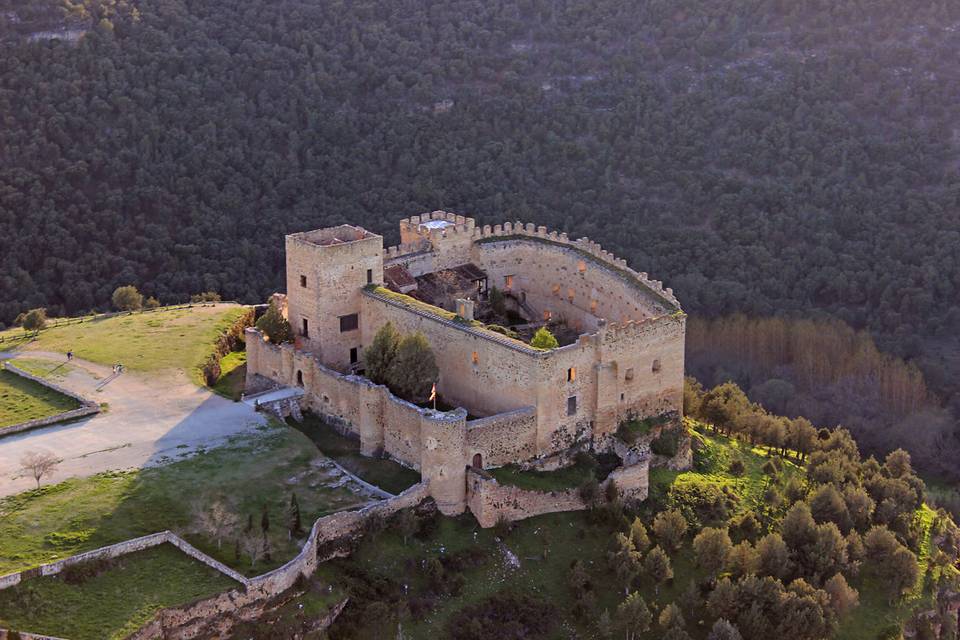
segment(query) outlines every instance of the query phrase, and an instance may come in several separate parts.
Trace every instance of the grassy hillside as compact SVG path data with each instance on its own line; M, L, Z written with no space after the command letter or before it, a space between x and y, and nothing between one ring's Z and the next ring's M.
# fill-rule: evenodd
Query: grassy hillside
M236 582L185 555L173 546L163 545L117 559L92 571L95 575L68 580L69 571L54 577L41 577L30 579L13 588L0 591L0 626L78 640L111 640L124 638L145 623L160 609L189 602L237 586Z
M365 500L339 484L329 470L315 465L317 450L305 436L284 426L273 425L259 435L235 439L231 444L159 467L127 472L110 472L43 487L0 500L0 574L21 570L119 541L167 529L183 533L195 545L233 567L255 575L279 566L299 552L301 541L288 539L284 514L294 491L297 495L305 529L320 515L365 504ZM251 567L246 557L236 556L234 541L250 516L259 532L264 505L269 511L272 558ZM208 533L194 531L196 505L208 506L219 496L237 516L237 524L219 549Z
M190 308L141 312L105 318L97 318L80 323L50 328L41 332L36 339L23 343L10 339L23 335L23 330L15 329L0 333L0 337L9 339L0 343L0 350L20 347L28 356L30 349L65 353L71 350L77 357L107 366L120 362L131 370L146 372L177 370L184 372L196 381L200 380L199 368L212 351L215 340L244 313L244 307L237 305L219 304L215 306L195 306Z

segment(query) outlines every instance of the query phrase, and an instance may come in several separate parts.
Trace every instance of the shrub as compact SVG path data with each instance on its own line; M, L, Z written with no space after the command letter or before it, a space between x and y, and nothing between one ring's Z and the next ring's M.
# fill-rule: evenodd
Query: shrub
M731 475L738 477L742 476L745 472L745 466L743 461L740 458L736 459L730 464L729 471Z
M147 298L144 304L144 308L150 310L156 309L160 307L160 303L158 299L152 296Z
M683 431L682 427L674 427L672 428L666 428L662 430L658 437L651 442L651 450L654 454L672 457L678 453L681 440L683 435Z
M268 337L271 343L276 344L280 344L293 341L293 335L292 329L288 321L283 316L275 301L271 301L268 309L260 319L256 323L256 328Z
M20 318L20 322L23 328L28 331L39 331L45 328L47 323L47 316L45 308L37 308L29 311Z
M554 335L545 327L540 327L536 332L530 343L534 348L547 350L556 348L560 345Z
M451 618L446 626L446 637L455 640L514 640L520 638L533 638L548 637L556 628L560 616L555 606L545 601L535 599L530 596L507 593L495 595L485 601L465 607Z
M117 310L124 311L132 311L141 309L143 304L143 296L134 285L121 286L114 290L112 297L112 304Z
M199 294L195 294L191 296L190 300L192 303L213 302L221 302L221 297L219 293L212 291L208 291Z

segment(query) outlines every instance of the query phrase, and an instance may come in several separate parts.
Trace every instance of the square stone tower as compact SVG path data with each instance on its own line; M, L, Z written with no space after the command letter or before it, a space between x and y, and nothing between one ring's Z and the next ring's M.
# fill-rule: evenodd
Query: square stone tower
M288 317L299 349L311 352L326 366L342 372L351 371L360 361L362 348L360 327L361 289L368 284L383 282L383 237L351 225L340 226L286 235L286 270Z

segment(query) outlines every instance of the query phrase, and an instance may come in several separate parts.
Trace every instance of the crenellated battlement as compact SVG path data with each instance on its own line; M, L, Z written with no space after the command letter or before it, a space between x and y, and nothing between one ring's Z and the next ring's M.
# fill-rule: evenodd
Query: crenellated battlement
M662 281L650 279L646 272L637 272L628 265L627 261L602 248L601 244L584 237L572 241L565 232L548 231L546 227L518 221L494 225L484 225L475 229L474 240L487 241L501 237L522 236L540 239L557 244L566 245L573 249L586 254L635 279L645 287L655 292L664 298L671 304L679 309L679 304L671 288L664 287Z

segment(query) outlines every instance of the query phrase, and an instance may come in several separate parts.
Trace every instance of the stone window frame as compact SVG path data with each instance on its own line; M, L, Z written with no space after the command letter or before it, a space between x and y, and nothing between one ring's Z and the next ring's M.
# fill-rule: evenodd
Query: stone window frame
M633 380L634 378L634 369L631 367L626 369L624 380L628 382Z
M567 416L572 416L576 415L578 408L578 399L576 395L567 397Z
M653 360L651 367L652 373L659 373L662 369L661 359L657 358Z
M302 274L300 276L300 286L303 288L307 288L307 276Z
M302 317L301 322L300 335L305 338L309 338L309 319L306 317Z
M567 382L572 382L576 381L576 367L571 367L567 369Z

